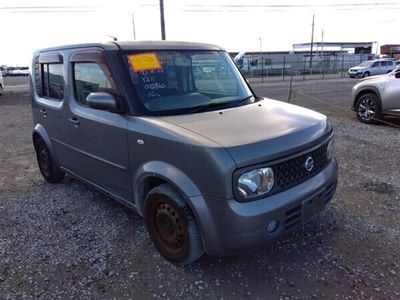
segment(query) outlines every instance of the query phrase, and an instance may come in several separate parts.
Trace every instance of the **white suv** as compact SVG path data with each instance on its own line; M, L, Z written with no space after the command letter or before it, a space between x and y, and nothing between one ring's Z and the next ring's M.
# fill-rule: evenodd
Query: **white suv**
M377 76L360 80L352 89L352 96L353 100L352 104L352 108L356 113L358 120L364 123L377 123L381 117L387 115L400 116L400 105L399 101L400 91L400 67L394 71L387 75Z
M385 74L390 72L394 70L396 66L394 61L389 59L382 59L378 60L373 60L365 61L358 65L349 69L348 73L351 78L358 77L366 77L376 75Z

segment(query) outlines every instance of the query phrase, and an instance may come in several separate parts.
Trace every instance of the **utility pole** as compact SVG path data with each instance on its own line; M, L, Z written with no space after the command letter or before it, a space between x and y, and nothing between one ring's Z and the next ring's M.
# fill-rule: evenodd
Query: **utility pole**
M325 73L325 62L324 51L323 53L324 49L324 31L322 28L321 42L322 46L321 44L321 56L323 61L322 70L322 76L324 79Z
M311 41L310 59L310 70L312 67L312 60L313 50L313 46L314 30L314 19L315 15L313 14L312 22L312 26Z
M136 40L136 36L135 25L134 18L134 14L133 13L131 14L132 18L132 22L133 30L133 34L134 40Z
M321 41L321 54L323 57L324 42L324 31L322 28Z
M162 40L164 40L166 39L165 34L165 27L164 10L164 1L162 0L160 0L160 13L161 29L161 34Z
M262 82L263 80L263 66L262 51L262 39L263 38L259 37L260 47L260 53L259 60L261 63L261 72Z

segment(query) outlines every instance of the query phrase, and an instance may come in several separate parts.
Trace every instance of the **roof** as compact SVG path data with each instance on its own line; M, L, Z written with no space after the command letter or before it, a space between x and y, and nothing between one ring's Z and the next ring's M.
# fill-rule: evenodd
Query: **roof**
M97 43L76 44L66 45L42 49L39 51L55 51L60 50L81 48L98 47L103 48L110 51L119 49L124 50L190 50L224 50L224 49L216 45L201 43L186 42L172 41L111 41L113 42Z
M143 50L150 49L173 50L224 50L224 49L216 45L201 43L171 41L118 41L116 43L124 50Z
M372 45L377 42L322 42L314 42L313 45L316 46L332 47L351 48L355 48L362 47L366 48L367 47L372 47ZM300 43L296 44L293 44L293 49L298 48L311 47L311 43Z

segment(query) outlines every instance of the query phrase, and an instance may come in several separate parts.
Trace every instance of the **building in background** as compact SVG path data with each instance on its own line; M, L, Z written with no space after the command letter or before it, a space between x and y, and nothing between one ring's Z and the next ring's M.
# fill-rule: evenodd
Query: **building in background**
M385 44L387 45L382 45L380 48L381 55L384 55L398 59L400 59L400 44Z
M341 72L366 60L371 60L377 58L377 42L339 42L335 43L329 42L314 42L312 52L310 43L293 44L293 51L272 51L268 52L264 51L234 52L230 53L241 71L246 75L251 74L251 76L267 76L291 74L334 73Z

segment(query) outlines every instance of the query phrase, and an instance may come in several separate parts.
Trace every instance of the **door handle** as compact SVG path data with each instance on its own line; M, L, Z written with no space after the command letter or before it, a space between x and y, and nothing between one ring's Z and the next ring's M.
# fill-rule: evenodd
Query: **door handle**
M72 117L68 119L70 120L69 121L74 124L75 127L78 127L80 123L78 119L76 117Z

